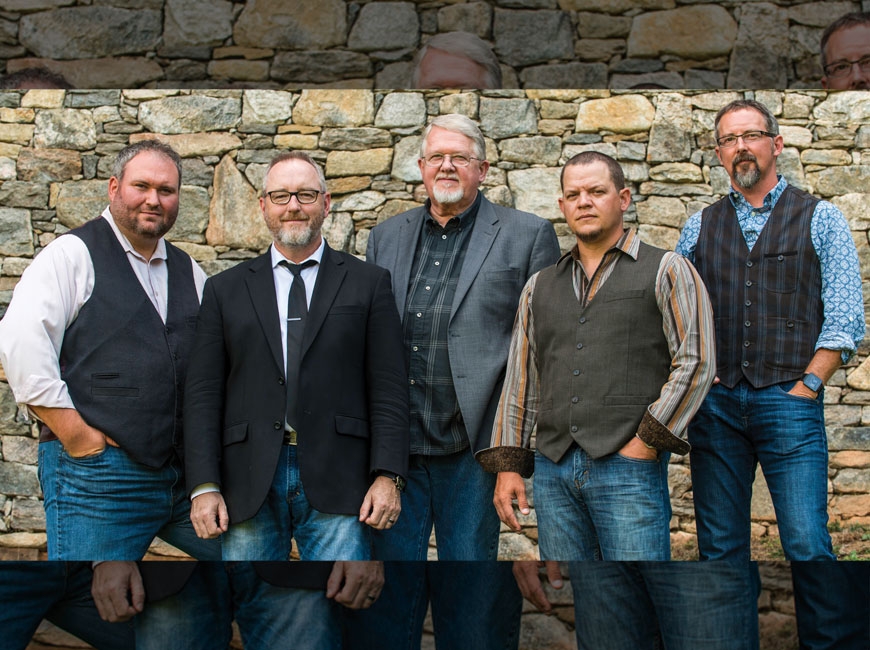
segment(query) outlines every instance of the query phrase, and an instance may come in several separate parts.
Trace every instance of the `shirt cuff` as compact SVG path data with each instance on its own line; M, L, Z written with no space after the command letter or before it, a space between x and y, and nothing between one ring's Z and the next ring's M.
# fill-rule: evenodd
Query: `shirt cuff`
M534 451L523 447L501 446L484 449L476 453L475 457L485 471L494 473L501 472L515 472L526 478L532 477L534 469Z
M690 451L690 446L687 441L675 435L647 411L644 415L636 433L637 437L647 444L661 451L667 451L680 455L684 455Z
M220 492L220 486L216 483L204 483L195 487L190 496L191 501L198 496L210 492Z

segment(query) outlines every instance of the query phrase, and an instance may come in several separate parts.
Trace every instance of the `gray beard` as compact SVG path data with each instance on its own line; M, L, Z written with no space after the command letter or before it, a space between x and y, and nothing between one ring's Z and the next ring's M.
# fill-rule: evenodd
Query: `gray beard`
M306 246L312 242L315 236L314 229L310 227L310 223L304 230L295 229L290 232L282 228L276 234L277 240L283 245L287 247L302 247Z
M452 191L437 189L439 188L433 188L433 198L440 204L454 204L460 202L464 196L462 188L458 188Z
M738 161L733 164L734 176L734 183L740 188L750 190L759 182L761 176L757 161L753 158L744 158ZM742 162L751 162L752 164L747 171L743 172L738 171L738 164Z

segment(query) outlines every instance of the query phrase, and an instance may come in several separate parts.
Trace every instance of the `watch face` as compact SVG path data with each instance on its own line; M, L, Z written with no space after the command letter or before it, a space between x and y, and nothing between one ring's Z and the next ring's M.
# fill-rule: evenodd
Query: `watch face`
M806 373L803 378L803 383L814 392L818 392L821 388L823 383L821 379L815 375L811 373Z

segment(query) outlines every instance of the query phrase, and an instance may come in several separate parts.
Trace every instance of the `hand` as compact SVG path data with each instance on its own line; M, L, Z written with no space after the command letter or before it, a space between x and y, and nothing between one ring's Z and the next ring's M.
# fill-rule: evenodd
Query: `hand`
M326 597L350 609L365 609L371 606L378 598L383 587L384 581L383 563L378 561L336 561L327 582Z
M515 472L498 472L493 501L499 517L507 526L516 532L521 531L521 526L515 514L512 500L516 499L518 508L523 515L528 515L530 511L522 476Z
M379 530L389 529L397 521L401 508L401 494L392 480L384 476L379 476L374 480L365 497L359 512L359 521Z
M643 460L658 460L658 450L649 448L635 435L617 452L624 457Z
M542 612L549 615L553 613L552 606L544 591L539 572L540 567L546 566L547 579L554 589L561 589L563 585L559 563L555 561L538 562L534 561L515 561L513 565L513 573L522 595Z
M198 537L205 539L212 539L216 538L228 530L228 513L224 499L220 492L213 491L200 494L193 499L191 505L190 518Z
M117 443L97 429L86 423L77 410L69 408L56 408L37 406L30 406L36 417L47 425L60 441L67 453L73 458L81 458L101 453L108 444L117 447Z
M107 561L99 563L94 569L91 592L99 614L102 619L111 623L126 621L143 611L145 598L144 587L139 570L135 562L125 562Z
M812 390L801 381L797 381L793 387L788 392L789 394L809 399L814 400L818 397L818 393Z
M69 456L75 458L83 458L101 453L109 443L108 438L102 432L92 427L88 426L74 437L62 441L64 448Z

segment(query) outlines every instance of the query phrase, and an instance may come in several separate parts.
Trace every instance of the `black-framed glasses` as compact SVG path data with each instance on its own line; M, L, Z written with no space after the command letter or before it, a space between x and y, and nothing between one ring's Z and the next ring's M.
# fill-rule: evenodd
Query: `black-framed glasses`
M445 159L449 159L454 167L466 167L470 164L471 160L480 160L480 159L472 156L468 156L461 154L446 154L436 153L424 158L425 164L430 167L440 167L443 163Z
M322 192L315 190L302 190L295 192L291 192L284 190L277 190L265 193L272 203L278 205L285 205L289 203L291 198L295 196L300 204L311 204L315 203Z
M866 55L856 60L842 60L836 61L825 66L824 71L827 76L833 78L841 78L847 76L851 71L853 65L857 64L862 73L870 74L870 55Z
M720 147L727 148L731 147L737 144L738 139L742 139L747 144L756 142L760 140L764 137L774 137L778 134L760 130L752 130L740 134L726 135L718 138L717 142Z

